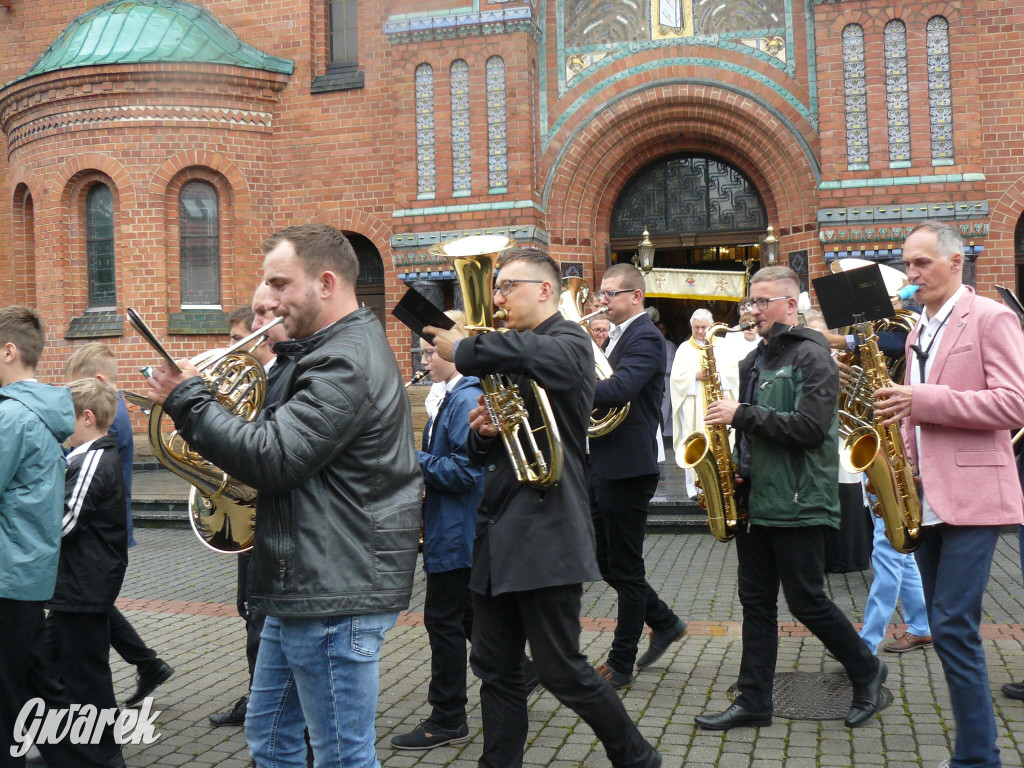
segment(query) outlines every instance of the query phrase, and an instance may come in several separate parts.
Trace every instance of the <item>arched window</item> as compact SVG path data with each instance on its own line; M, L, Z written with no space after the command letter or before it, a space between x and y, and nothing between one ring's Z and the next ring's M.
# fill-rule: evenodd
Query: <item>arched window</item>
M951 87L951 71L948 22L943 16L935 16L928 21L926 29L926 40L932 161L934 165L950 165L954 162Z
M85 220L87 263L88 308L109 308L116 307L116 288L114 250L114 201L111 189L105 183L96 183L87 191L85 203Z
M466 196L470 194L472 185L471 170L469 84L469 66L465 60L456 60L451 64L450 73L453 172L453 197Z
M893 19L884 27L884 54L886 74L887 115L888 131L889 155L890 163L904 165L910 162L909 92L907 62L907 36L905 23L898 19Z
M842 49L843 55L846 131L848 164L851 169L860 170L866 169L869 164L866 73L863 29L860 25L852 24L844 28L842 34Z
M420 198L433 198L436 190L434 99L433 71L431 65L424 63L416 67L415 72L416 133L417 151L417 191Z
M501 56L491 56L486 63L487 112L488 120L488 166L490 192L504 192L508 185L507 128L505 71L505 63Z
M183 186L179 194L179 238L180 260L181 302L182 309L220 307L220 258L218 197L215 188L206 181L190 181Z

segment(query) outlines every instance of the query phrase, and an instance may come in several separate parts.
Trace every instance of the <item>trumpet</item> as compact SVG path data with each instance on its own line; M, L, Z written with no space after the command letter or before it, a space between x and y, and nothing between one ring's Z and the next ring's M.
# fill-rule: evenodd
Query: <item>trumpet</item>
M237 554L251 550L254 536L254 517L255 489L231 477L199 454L174 429L167 433L162 429L163 407L143 397L126 392L125 399L149 414L148 436L156 458L160 464L192 485L190 493L190 524L202 543L217 552ZM248 421L254 421L262 408L267 388L266 371L247 349L253 349L270 328L284 320L280 317L223 350L210 350L191 360L219 402L233 414ZM126 312L129 322L175 372L181 369L135 310L127 307Z

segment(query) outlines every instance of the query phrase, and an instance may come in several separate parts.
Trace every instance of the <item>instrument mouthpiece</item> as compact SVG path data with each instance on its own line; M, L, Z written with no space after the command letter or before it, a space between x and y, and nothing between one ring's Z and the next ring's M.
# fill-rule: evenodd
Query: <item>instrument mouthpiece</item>
M901 300L906 300L910 298L919 290L920 286L915 284L908 284L899 290L896 295Z

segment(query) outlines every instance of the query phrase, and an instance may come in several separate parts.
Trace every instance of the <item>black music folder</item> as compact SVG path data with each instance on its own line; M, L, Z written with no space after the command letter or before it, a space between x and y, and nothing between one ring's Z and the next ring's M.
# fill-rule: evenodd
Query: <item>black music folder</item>
M1024 322L1024 306L1013 291L1001 285L996 285L995 288L1005 303L1018 317L1019 321Z
M427 326L434 326L446 329L454 327L454 322L429 300L413 288L410 287L398 304L392 309L392 314L415 333L432 345L434 340L433 334L423 334L423 328Z
M893 316L895 312L880 269L876 263L869 266L816 278L812 283L827 326L834 329Z

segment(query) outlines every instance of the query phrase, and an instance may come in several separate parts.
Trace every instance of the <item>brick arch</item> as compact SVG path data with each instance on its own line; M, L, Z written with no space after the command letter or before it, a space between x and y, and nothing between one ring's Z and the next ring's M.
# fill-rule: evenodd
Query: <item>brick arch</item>
M989 254L1010 254L1004 257L1005 270L988 269L985 273L992 276L984 285L979 281L978 289L991 291L994 285L999 282L1014 284L1014 237L1016 226L1024 212L1024 175L1006 188L990 210L988 235L985 239L985 253L982 258ZM1009 271L1009 277L999 272Z
M389 265L392 254L390 242L392 231L390 227L379 218L361 209L355 208L340 208L320 209L314 217L313 221L330 225L340 230L356 232L368 238L378 250L385 267L385 273L389 273Z
M98 173L109 178L119 210L135 210L136 196L134 181L127 169L115 159L100 153L87 153L76 156L61 166L57 173L57 187L61 189L61 206L66 209L75 190L73 180L84 173ZM120 230L120 222L116 225Z
M913 25L922 22L921 31L928 20L935 16L944 16L949 22L952 30L954 22L960 22L962 15L961 10L949 3L943 3L938 5L930 6L926 10L920 7L895 5L886 7L872 8L859 7L839 15L832 22L828 30L835 35L840 34L843 28L850 24L858 24L862 26L866 36L870 33L874 34L882 30L888 21L898 18L907 24L909 34Z
M628 95L611 109L604 103L594 110L595 119L581 122L577 130L545 158L552 168L545 191L545 202L550 222L562 222L561 232L552 227L552 239L592 248L608 237L604 229L615 199L633 173L641 166L665 154L686 150L709 152L740 168L759 189L773 224L779 229L801 225L812 215L817 198L818 168L813 149L792 123L786 131L778 109L772 109L761 100L737 98L735 92L701 83L667 83L661 81Z
M43 202L46 198L46 188L38 182L37 178L30 169L23 167L16 167L11 169L11 174L9 180L9 188L12 199L17 194L17 190L20 184L26 186L36 202Z
M251 220L251 195L248 182L244 174L231 160L221 153L201 149L178 151L166 159L154 173L150 179L149 192L155 199L164 196L175 179L192 168L207 168L223 178L231 192L232 203L238 216L246 221Z

